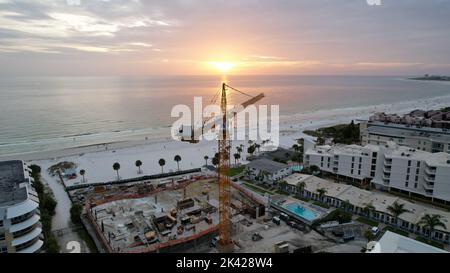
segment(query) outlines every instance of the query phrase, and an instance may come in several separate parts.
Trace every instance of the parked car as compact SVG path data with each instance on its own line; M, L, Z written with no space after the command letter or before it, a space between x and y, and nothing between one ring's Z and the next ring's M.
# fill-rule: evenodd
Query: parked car
M380 231L379 227L372 227L371 231L372 233L375 237L379 235Z
M281 222L279 217L277 216L276 216L272 218L272 222L278 225L280 225L280 221Z
M285 213L281 213L280 215L280 219L287 222L288 221L290 220L289 215L288 215Z

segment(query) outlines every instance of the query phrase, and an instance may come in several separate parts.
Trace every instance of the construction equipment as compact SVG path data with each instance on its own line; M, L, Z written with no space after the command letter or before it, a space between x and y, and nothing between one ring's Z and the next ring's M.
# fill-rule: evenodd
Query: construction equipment
M252 96L223 83L222 85L220 107L222 116L213 117L203 122L201 128L196 129L193 127L183 126L179 132L182 136L181 140L190 143L199 143L199 136L204 134L204 128L214 128L216 124L220 124L221 126L218 138L218 152L219 158L218 171L219 193L219 237L218 244L221 252L230 252L234 249L231 237L231 198L230 179L228 175L230 164L230 157L231 141L229 137L229 120L249 106L264 98L264 94L260 94L256 96ZM231 90L246 96L251 97L247 101L228 110L227 105L227 90ZM214 104L219 97L218 92L212 100Z

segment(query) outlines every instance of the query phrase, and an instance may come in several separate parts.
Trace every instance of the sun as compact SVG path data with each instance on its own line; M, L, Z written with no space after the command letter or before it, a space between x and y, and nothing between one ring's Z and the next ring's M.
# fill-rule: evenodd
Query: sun
M227 73L231 71L235 66L235 63L231 62L209 62L210 66L211 65L218 70L223 73Z

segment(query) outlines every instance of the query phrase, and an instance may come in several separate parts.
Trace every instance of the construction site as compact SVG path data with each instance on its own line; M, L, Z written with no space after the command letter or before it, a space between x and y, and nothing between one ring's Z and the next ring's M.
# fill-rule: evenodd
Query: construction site
M165 181L157 180L117 186L99 187L92 189L79 190L71 192L72 197L84 195L86 199L85 208L85 214L89 224L93 229L103 251L111 253L137 253L158 252L195 251L196 244L211 243L218 234L219 224L219 193L217 176L193 175L187 179L183 177L175 177ZM231 228L233 233L238 232L253 219L263 216L266 208L248 192L241 191L237 186L232 188L231 193L233 201L230 209L233 219Z

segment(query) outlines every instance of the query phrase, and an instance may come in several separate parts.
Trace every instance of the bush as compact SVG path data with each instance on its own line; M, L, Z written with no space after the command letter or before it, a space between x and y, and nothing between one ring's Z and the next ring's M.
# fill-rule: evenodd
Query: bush
M81 224L81 218L80 218L82 211L83 207L79 204L76 204L72 206L70 210L70 214L71 220L73 224Z
M317 202L313 202L314 205L327 209L331 208L330 207L329 205L319 202L315 201Z
M41 167L37 165L32 165L28 167L31 169L32 173L36 174L40 174L41 172Z

